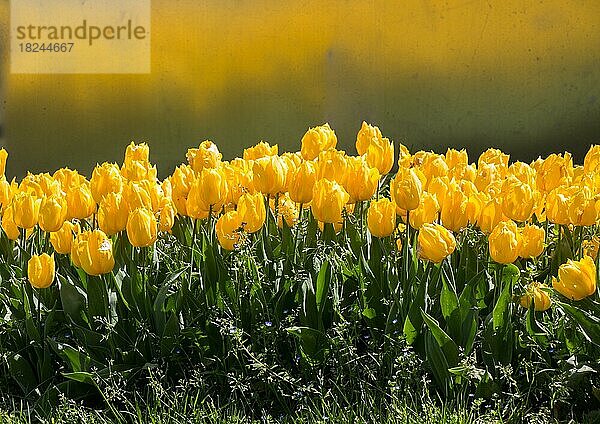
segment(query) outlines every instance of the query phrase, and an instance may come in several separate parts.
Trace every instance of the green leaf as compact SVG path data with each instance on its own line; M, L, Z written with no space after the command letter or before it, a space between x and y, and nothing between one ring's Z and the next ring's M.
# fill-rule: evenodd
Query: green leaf
M495 329L502 327L504 327L507 319L508 311L508 305L510 304L512 297L512 286L518 281L520 274L519 270L514 264L509 264L504 267L502 271L502 279L503 289L493 310L493 325Z
M28 394L34 390L37 386L37 380L30 364L22 355L16 353L16 354L8 356L7 361L8 369L11 376L21 388L24 394Z
M315 294L317 307L319 314L323 313L325 303L326 303L328 293L331 280L331 267L329 261L325 260L321 265L320 269L317 276L316 292Z
M572 317L579 326L587 340L600 347L600 318L586 312L570 304L558 301L557 305L571 317Z
M458 357L459 353L458 348L454 341L443 331L436 320L421 309L420 311L424 321L434 337L439 346L443 352L447 362L450 367L455 367L458 363Z
M440 303L443 317L447 320L458 307L459 303L458 297L456 293L456 290L449 277L448 273L452 273L452 269L448 266L448 267L442 265L442 288L440 296Z
M377 315L375 309L371 308L366 308L362 311L362 315L369 319L374 319Z
M75 285L75 283L67 273L65 276L58 274L59 284L59 291L63 310L67 316L68 316L75 322L79 324L87 323L87 317L85 313L85 307L87 299L85 291L79 287Z

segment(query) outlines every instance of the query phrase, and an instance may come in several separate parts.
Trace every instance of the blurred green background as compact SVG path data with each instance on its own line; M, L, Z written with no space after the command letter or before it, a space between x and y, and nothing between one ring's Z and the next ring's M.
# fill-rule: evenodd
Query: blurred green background
M384 135L415 150L428 148L443 153L447 147L468 148L472 162L488 146L498 147L511 154L512 159L531 160L549 153L570 150L580 162L590 144L600 142L600 1L588 1L360 1L306 0L285 2L268 0L214 0L202 1L152 0L152 73L145 75L10 75L8 45L9 1L0 0L0 57L0 106L1 142L10 153L7 175L22 177L26 171L51 171L66 165L89 174L96 162L110 161L121 162L125 146L132 140L148 142L161 179L185 159L186 150L206 139L215 141L227 160L241 154L243 148L262 140L279 144L281 151L299 151L301 137L308 127L329 122L338 135L339 147L354 155L355 136L363 120L379 126Z

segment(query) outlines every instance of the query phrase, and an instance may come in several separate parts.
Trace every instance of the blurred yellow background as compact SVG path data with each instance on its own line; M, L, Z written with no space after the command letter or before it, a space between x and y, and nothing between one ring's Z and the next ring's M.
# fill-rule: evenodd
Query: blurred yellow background
M411 148L445 151L446 147L468 147L472 160L488 146L500 147L516 158L529 160L549 152L568 149L580 155L594 142L600 142L600 0L539 1L394 1L156 0L152 0L152 72L144 75L26 75L9 73L8 35L9 1L0 0L1 108L2 142L10 152L8 175L22 175L26 170L45 171L68 165L89 173L96 162L121 161L124 148L130 140L147 141L162 178L185 158L186 149L208 138L216 142L227 160L241 154L242 149L263 139L280 145L280 150L299 150L300 140L307 127L329 122L338 135L340 148L355 154L354 141L362 119L379 126L384 135Z

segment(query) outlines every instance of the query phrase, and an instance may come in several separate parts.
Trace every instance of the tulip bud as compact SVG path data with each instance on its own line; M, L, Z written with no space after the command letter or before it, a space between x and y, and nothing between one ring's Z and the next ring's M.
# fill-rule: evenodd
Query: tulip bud
M423 190L421 181L413 168L400 168L394 179L392 181L390 189L394 191L394 199L398 207L404 210L414 210L419 206Z
M127 222L126 229L128 238L133 247L144 247L152 245L157 240L157 222L152 212L147 209L138 208L131 212L130 213Z
M418 237L418 253L420 258L426 260L436 263L440 263L443 259L452 254L456 246L456 241L452 233L444 227L438 224L425 223L420 227Z
M176 211L173 202L169 201L163 206L159 213L160 214L159 219L159 231L171 233L172 228L174 224Z
M202 219L208 216L208 212L211 208L215 211L221 208L227 196L227 188L226 177L222 169L215 169L205 168L200 173L191 186L187 201L186 207L188 215L196 219Z
M209 140L205 140L200 145L198 149L188 149L187 158L189 164L194 171L199 172L205 168L209 168L213 169L219 166L223 155L220 153L216 144Z
M305 161L290 175L290 183L288 186L290 199L296 203L303 204L310 203L312 199L313 189L316 182L316 169L313 161Z
M95 276L111 272L115 265L111 240L100 230L82 232L77 235L72 245L71 254L71 258L75 266L82 268L87 274Z
M440 208L436 196L433 194L423 192L422 200L417 209L410 212L409 219L410 224L414 229L419 229L424 223L433 223L437 219Z
M70 254L72 246L75 235L79 233L80 229L79 224L74 224L69 221L65 221L59 230L55 232L50 233L50 241L55 251L60 254Z
M278 155L278 145L270 146L267 142L262 141L252 147L244 149L243 156L243 160L256 160L263 157L270 156L274 156Z
M593 260L589 256L585 256L582 260L576 261L569 259L566 264L560 265L558 273L558 279L552 277L552 284L553 288L567 298L574 300L581 300L596 293L596 267Z
M522 230L522 242L521 249L519 256L523 258L534 258L538 256L543 252L544 248L545 231L543 228L532 225L527 224Z
M396 227L396 206L393 202L386 198L384 198L371 202L371 203L367 212L367 222L368 228L372 235L379 238L388 237L393 233Z
M14 221L13 214L13 209L10 205L5 208L3 213L1 222L2 228L9 239L14 241L18 239L20 234L19 228L17 226Z
M14 197L11 204L12 206L12 214L14 222L19 228L32 229L38 222L41 199L37 198L36 195L24 192L19 192Z
M101 230L110 236L125 230L129 214L129 209L127 203L121 194L112 192L106 195L101 202L98 211L98 225Z
M244 229L248 233L254 233L261 229L266 219L266 211L264 198L262 193L258 192L254 194L243 194L238 201L237 210Z
M354 203L371 199L376 192L378 186L380 174L377 168L371 167L368 165L364 157L348 157L347 162L347 178L344 187L350 196L349 203Z
M273 196L283 191L286 181L286 175L287 167L284 161L278 156L265 156L254 161L252 170L253 170L254 177L253 181L255 189L266 195L271 195Z
M335 148L337 143L337 138L334 131L331 128L328 123L317 127L311 128L306 132L302 139L301 155L306 160L313 160L318 156L320 152Z
M92 174L90 181L90 187L93 198L96 203L100 203L103 197L109 193L118 193L122 191L123 183L118 165L106 162L101 165L96 166Z
M49 197L44 198L41 203L39 213L39 225L42 230L48 232L53 232L57 231L61 228L67 217L67 203L63 196L54 195Z
M5 176L5 169L8 156L8 155L7 151L3 148L1 149L0 150L0 177L1 177Z
M495 227L489 236L489 252L492 259L496 262L503 264L513 263L519 255L521 248L522 238L515 222L510 220L501 222Z
M379 139L373 139L364 155L367 163L370 167L375 168L383 175L389 173L393 165L394 159L394 144L387 138Z
M311 206L312 212L316 219L325 223L338 223L343 221L342 211L349 199L349 196L342 186L336 182L325 179L321 179L316 182L313 191L313 198Z
M242 226L242 220L238 212L234 210L235 211L230 211L222 215L217 221L215 227L215 231L220 245L226 250L234 250L240 243L243 231Z
M32 286L39 289L48 288L52 283L55 276L55 264L54 257L44 253L43 255L32 255L28 262L28 278Z
M79 219L84 219L92 215L96 208L96 204L94 200L90 189L89 184L82 184L82 185L69 189L66 196L68 212L68 219L78 218Z
M542 289L547 288L547 286L538 282L532 282L527 286L526 291L522 297L521 295L520 302L521 306L528 309L533 301L535 311L544 311L550 308L551 302L550 296Z

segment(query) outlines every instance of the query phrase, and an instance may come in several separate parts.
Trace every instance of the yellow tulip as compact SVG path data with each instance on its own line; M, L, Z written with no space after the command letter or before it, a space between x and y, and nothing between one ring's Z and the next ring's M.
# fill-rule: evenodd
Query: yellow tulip
M517 161L510 165L508 169L509 176L511 175L515 177L523 183L528 185L533 188L537 187L536 186L536 172L534 168L527 164L522 162Z
M53 179L59 182L62 188L62 191L66 192L70 189L81 185L85 183L86 181L85 177L79 174L76 170L72 170L68 168L62 168L53 173Z
M151 165L149 162L145 161L136 160L132 160L124 163L120 171L122 176L126 179L130 181L155 180L157 176L157 171L156 166Z
M419 206L423 192L422 183L414 169L410 168L399 168L398 172L392 181L390 188L394 192L393 197L398 207L404 210L414 210Z
M399 167L408 168L411 166L413 158L409 151L407 147L400 143L399 144L399 155L398 162L397 162Z
M149 146L145 143L136 144L133 140L127 147L126 150L124 162L126 163L132 161L138 161L147 162L149 159Z
M27 272L29 281L32 286L39 289L48 288L52 283L55 276L55 264L54 257L45 253L41 255L32 255L28 262L28 270Z
M99 206L98 213L98 225L101 230L110 236L125 230L129 214L129 209L127 203L121 194L112 192L114 193L108 193L102 200Z
M344 187L350 196L349 203L354 203L371 199L377 190L380 175L377 168L369 166L363 157L347 157L347 178L345 182Z
M314 162L310 161L303 161L298 167L290 176L290 184L288 185L289 195L292 201L301 204L305 204L310 203L312 199L313 189L316 182L316 168Z
M256 160L263 157L270 156L274 156L278 155L278 146L277 144L270 146L267 142L261 141L252 147L244 149L243 154L243 159L247 161L252 160Z
M9 206L5 208L4 207L4 211L2 215L1 225L5 233L10 240L18 240L20 233L18 226L15 224L13 216L13 208Z
M522 239L521 235L514 221L509 220L501 222L495 227L489 236L489 252L492 259L496 262L503 264L513 263L519 255L521 249Z
M2 177L6 174L5 173L6 164L8 156L8 152L3 148L1 149L0 150L0 177Z
M14 197L11 204L12 208L12 214L14 222L19 228L32 229L38 222L41 199L37 198L34 194L23 192L18 192Z
M90 216L95 212L96 206L96 202L95 202L88 183L68 189L66 197L68 212L68 219L78 218L79 219L84 219Z
M67 218L67 202L63 196L53 195L52 196L44 198L41 203L39 213L39 225L42 230L48 232L54 232L60 229Z
M368 228L372 235L379 238L388 237L393 233L396 227L396 206L390 199L382 198L382 199L371 202L367 212L367 222Z
M573 164L571 155L568 152L563 155L551 154L538 165L537 174L537 181L538 189L544 192L548 193L561 185L569 182L573 175Z
M522 241L521 250L519 256L523 258L533 258L539 256L543 252L544 248L545 231L543 228L533 225L527 224L522 230Z
M9 204L12 199L14 193L12 189L11 185L6 179L3 175L1 178L0 176L0 209L4 206Z
M436 177L443 177L448 175L449 168L445 161L444 156L430 152L424 152L423 154L421 163L419 167L427 179L429 181Z
M71 252L71 258L75 266L82 268L87 274L95 276L111 272L115 265L112 247L112 243L105 233L100 230L82 232L78 234L73 242Z
M562 225L566 225L570 223L569 213L569 209L572 203L572 200L578 187L567 187L559 186L552 190L546 197L546 215L548 220L553 223Z
M293 227L297 222L299 218L299 210L295 203L290 198L288 194L280 195L278 200L277 223L278 227L281 228L283 227L283 222L285 221L288 227ZM275 205L273 201L270 206L275 213L274 207Z
M474 182L478 191L482 192L487 191L488 186L501 179L500 173L497 167L493 164L481 163L478 167Z
M187 153L187 159L189 164L194 171L199 172L204 168L217 168L220 164L223 155L220 153L216 144L209 140L206 140L201 143L197 149L189 149Z
M261 229L266 219L266 214L265 201L262 193L258 192L254 194L243 194L240 198L237 206L237 210L239 214L239 217L242 221L244 230L249 233L255 233Z
M584 240L582 243L583 252L584 256L589 256L593 259L596 260L598 253L600 245L600 237L596 236L592 237L594 238L588 240Z
M75 235L79 233L80 229L79 224L74 224L69 221L65 221L62 226L58 231L50 233L50 241L55 251L60 254L70 254Z
M469 201L469 197L463 193L459 185L454 181L449 184L449 190L446 194L446 198L441 206L441 221L444 226L450 230L456 232L467 226L468 222L467 208Z
M176 213L175 206L172 201L169 201L164 204L159 213L159 231L171 233L171 231L175 221L175 215Z
M537 311L544 311L550 308L551 302L550 296L542 289L547 287L547 286L538 282L532 282L527 286L525 294L521 296L520 301L521 306L528 309L533 301L534 303L534 309Z
M452 233L442 225L426 223L420 227L417 239L418 243L418 253L420 258L436 263L440 263L443 259L452 254L456 246L456 241Z
M130 212L127 222L126 229L128 238L132 246L139 247L144 247L152 245L156 241L158 228L156 219L151 211L147 209L139 208Z
M494 165L495 169L498 171L500 178L504 178L506 176L508 169L508 164L510 156L503 153L500 149L490 148L482 153L478 159L478 168L480 168L485 164L490 165Z
M123 199L126 203L129 210L134 210L140 208L152 209L153 205L151 196L146 187L141 181L130 181L124 188L122 193Z
M373 139L369 145L364 155L367 163L370 167L375 168L383 175L389 173L393 165L394 159L394 144L387 138L383 138L381 139Z
M333 149L324 151L319 154L317 164L317 181L324 178L333 181L337 181L341 186L345 185L348 175L348 167L347 158L345 152Z
M373 126L363 121L360 129L357 135L356 141L355 145L359 156L363 155L367 152L368 148L373 141L381 141L383 138L382 134L380 130L377 126Z
M278 156L267 156L254 161L252 170L254 175L253 182L255 189L266 195L274 196L285 189L287 167L284 161Z
M567 298L574 300L580 300L592 295L596 292L596 267L593 260L588 255L579 261L568 260L566 264L560 265L558 273L558 278L552 277L552 284L553 288Z
M320 152L335 148L337 143L337 138L333 129L332 130L328 123L309 129L304 135L301 142L301 155L306 160L313 160L318 156Z
M431 194L427 192L423 192L422 200L418 207L412 211L409 216L409 220L410 224L413 228L418 229L424 224L429 223L433 223L437 218L439 213L440 207L435 194Z
M325 223L338 223L343 220L342 211L349 199L348 193L337 182L326 179L321 179L316 182L313 191L313 198L311 206L312 212L316 219Z
M596 173L600 164L600 145L591 145L584 159L584 165L583 165L585 173Z
M449 170L449 172L466 167L469 163L468 162L468 152L464 149L459 150L453 149L448 148L444 158Z
M222 215L217 221L215 227L215 231L220 245L227 250L233 250L240 244L241 238L243 232L242 227L242 220L238 212L234 210L235 211L230 211Z
M96 166L92 174L90 181L90 187L92 195L96 203L100 203L103 197L112 192L117 193L122 192L123 184L122 177L118 165L106 162L101 165Z
M502 210L505 216L519 222L523 222L527 220L532 216L535 203L535 197L532 188L528 185L523 183L515 177L511 176L505 180L502 186Z
M568 215L570 223L577 226L590 226L595 225L597 218L596 200L594 194L588 186L578 187L578 189L570 199L570 203L568 207Z
M491 198L483 207L480 214L477 220L477 224L480 229L486 234L490 234L499 223L508 219L508 218L504 216L501 205L498 199Z
M227 185L225 173L220 169L205 168L199 174L192 184L188 195L186 208L188 215L196 219L201 219L207 216L210 209L216 211L221 208L227 196Z

